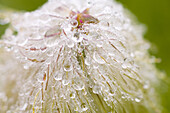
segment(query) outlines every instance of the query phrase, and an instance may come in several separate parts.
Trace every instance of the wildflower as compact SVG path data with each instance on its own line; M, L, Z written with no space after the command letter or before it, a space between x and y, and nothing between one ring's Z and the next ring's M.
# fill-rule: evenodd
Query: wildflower
M2 111L13 112L43 112L72 113L76 112L95 113L117 113L140 112L141 110L147 112L160 112L157 104L157 101L153 85L157 83L157 71L154 66L152 60L148 54L149 45L143 38L143 26L134 24L125 12L121 5L111 0L94 0L93 2L86 0L65 0L61 1L57 0L49 0L46 4L36 11L24 13L17 13L12 15L10 27L7 29L2 41L0 42L9 53L7 53L2 50L2 59L6 59L1 64L1 78L6 81L1 83L3 87L0 88L2 102L0 104L3 108Z

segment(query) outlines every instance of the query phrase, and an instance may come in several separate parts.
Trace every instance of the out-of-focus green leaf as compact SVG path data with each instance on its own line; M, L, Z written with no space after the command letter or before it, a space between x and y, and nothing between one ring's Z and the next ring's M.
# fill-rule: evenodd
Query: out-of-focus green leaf
M4 6L12 8L16 10L17 10L32 11L36 9L45 3L47 0L0 0L0 5L3 6L4 4Z

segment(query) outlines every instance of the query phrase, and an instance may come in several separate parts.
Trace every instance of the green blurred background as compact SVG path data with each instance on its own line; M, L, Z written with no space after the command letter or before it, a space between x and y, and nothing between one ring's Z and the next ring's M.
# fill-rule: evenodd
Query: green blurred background
M138 21L146 25L147 27L147 32L144 37L152 43L151 50L150 49L151 54L157 57L162 59L162 63L157 64L157 66L160 70L165 71L168 77L166 78L169 79L170 77L170 0L116 0L120 2L137 17ZM46 0L0 0L0 9L7 8L11 8L16 10L31 11L36 9L46 2ZM165 113L170 113L170 87L167 88L165 84L169 84L169 86L170 86L170 83L166 83L162 83L162 87L159 89L161 94L162 102L162 103L165 108L166 109L162 112ZM4 26L0 25L0 35L2 35L4 31L7 26L6 25Z

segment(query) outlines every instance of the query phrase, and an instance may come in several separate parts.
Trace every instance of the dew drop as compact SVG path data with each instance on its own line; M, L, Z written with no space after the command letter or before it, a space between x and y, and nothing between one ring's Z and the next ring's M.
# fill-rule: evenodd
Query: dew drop
M27 64L25 64L24 67L24 69L27 69L25 70L29 69L29 65Z
M96 52L94 52L93 57L96 62L100 64L105 64L105 62L103 58Z
M110 96L114 96L115 95L115 91L114 90L110 90L110 94L109 92Z
M60 38L61 31L60 26L55 26L57 27L54 27L48 30L45 34L44 39L44 43L47 47L51 47L57 45L59 41L58 39Z
M128 68L127 67L127 66L124 62L122 65L123 70L124 69Z
M79 91L84 89L84 87L85 87L83 82L81 82L83 81L78 78L76 79L75 77L73 86L75 90L79 90Z
M13 48L14 47L6 46L5 49L7 52L10 52Z
M137 102L141 102L141 101L143 97L144 96L140 95L138 96L135 97L137 98L133 99Z
M69 84L69 80L64 79L63 81L62 79L62 84L64 85L68 85Z
M65 64L64 67L64 71L68 72L72 70L72 65L70 64Z
M136 103L137 102L140 102L142 100L139 98L135 98Z
M98 94L99 94L101 90L100 86L96 85L93 87L93 93Z
M82 103L81 105L82 111L86 111L88 108L85 103Z
M25 103L21 109L19 110L23 111L26 110L26 109L28 105L28 103Z
M78 111L78 107L76 107L75 106L74 111Z
M62 80L62 74L59 72L58 72L54 74L54 79L57 81Z
M69 48L73 48L74 46L74 42L71 40L70 39L67 43L67 45Z
M143 86L144 89L148 89L149 87L149 83L150 82L146 81Z
M76 19L72 19L70 22L70 23L73 27L77 27L78 25L78 21Z
M90 65L90 57L86 57L85 62L86 65Z
M70 93L70 98L75 98L75 93L73 92Z
M25 39L24 41L19 44L19 46L24 46L26 43L27 45L28 39Z
M103 45L103 41L97 41L97 47L102 47Z
M53 54L53 51L49 50L47 51L46 52L47 56L50 56L48 57L53 56L54 52Z
M104 13L109 14L112 12L111 8L107 6L106 8L105 6Z
M78 35L74 36L73 35L72 40L77 43L79 42L82 42L83 38L83 37L79 35L77 36Z

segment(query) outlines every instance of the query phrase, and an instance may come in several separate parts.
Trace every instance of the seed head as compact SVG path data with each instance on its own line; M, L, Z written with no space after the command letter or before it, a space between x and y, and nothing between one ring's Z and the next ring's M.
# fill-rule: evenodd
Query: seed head
M125 12L126 12L121 5L111 0L95 0L91 2L87 0L49 0L46 4L36 11L24 13L15 13L11 18L11 26L7 29L2 42L3 46L9 53L5 52L1 55L5 63L1 63L1 77L8 81L6 83L2 83L5 87L1 87L2 95L0 94L3 100L0 104L3 108L2 111L15 112L39 112L76 113L80 112L89 113L128 113L145 111L146 112L160 112L158 108L157 101L153 84L157 83L157 72L151 59L148 54L149 45L143 38L143 27L134 23ZM10 91L4 88L6 87L10 87ZM10 65L6 63L10 61ZM7 54L6 57L2 55Z

